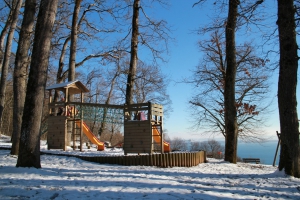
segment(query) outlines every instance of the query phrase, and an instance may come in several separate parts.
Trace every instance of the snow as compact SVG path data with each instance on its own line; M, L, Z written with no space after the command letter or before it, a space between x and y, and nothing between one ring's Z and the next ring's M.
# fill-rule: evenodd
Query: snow
M250 164L243 163L233 164L215 159L208 159L209 163L204 163L194 167L185 167L163 168L143 166L125 166L91 163L74 157L51 155L41 155L41 169L29 168L16 168L17 156L13 156L9 154L9 150L0 150L0 199L49 199L53 200L66 199L165 199L258 199L300 199L300 179L287 176L283 172L279 172L276 167L270 165ZM70 149L66 152L59 150L50 150L51 153L85 154L91 156L113 154L123 154L122 150L118 149L98 152L93 149L84 152L74 151ZM0 147L10 147L11 143L8 142L6 137L2 136L0 140ZM46 148L45 142L42 142L41 149L44 152L49 152Z

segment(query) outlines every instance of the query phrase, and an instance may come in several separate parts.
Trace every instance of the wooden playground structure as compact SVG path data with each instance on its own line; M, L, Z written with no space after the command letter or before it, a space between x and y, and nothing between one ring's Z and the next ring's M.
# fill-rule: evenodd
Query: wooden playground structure
M80 94L80 102L83 103L83 94L90 91L79 81L70 82L66 83L56 84L46 88L49 92L49 102L48 107L49 111L48 122L48 130L47 137L48 149L63 149L65 152L69 144L67 144L68 140L68 132L71 132L72 137L73 141L73 147L75 150L75 144L79 137L80 146L81 151L82 149L82 134L77 133L76 128L76 122L81 124L80 129L80 133L82 132L82 127L83 122L82 117L83 113L82 111L79 115L75 115L76 106L69 101L69 95ZM53 102L52 89L58 92L60 91L64 93L65 98L63 102ZM65 111L60 115L58 114L60 109Z
M48 132L47 137L48 149L62 149L67 151L68 141L72 141L73 142L72 146L75 151L76 147L76 143L80 143L80 151L83 151L83 133L88 137L91 142L97 145L98 150L104 150L105 146L92 132L84 121L88 118L92 118L100 120L104 120L105 117L111 122L122 123L124 127L124 142L123 147L125 156L129 153L145 153L152 154L155 152L166 153L171 151L170 144L164 141L163 136L163 106L158 104L146 103L127 105L115 105L99 104L83 103L85 93L90 91L79 81L73 81L71 82L57 84L47 87L46 89L49 93L49 102L48 107L49 111L48 122ZM63 102L53 102L52 90L59 92L63 92L65 98ZM69 95L80 95L80 100L76 102L70 102ZM63 114L59 115L60 109L64 110Z
M146 103L127 105L124 106L124 143L123 147L125 156L128 153L146 153L151 154L154 152L160 152L162 153L171 151L169 143L165 142L163 138L163 106L158 104L153 104L150 102Z

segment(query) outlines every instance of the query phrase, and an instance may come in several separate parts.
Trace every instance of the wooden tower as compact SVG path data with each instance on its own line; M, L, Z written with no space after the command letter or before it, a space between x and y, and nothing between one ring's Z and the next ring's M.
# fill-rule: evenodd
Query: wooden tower
M73 147L75 150L75 143L77 140L80 141L80 149L82 152L82 128L76 132L76 127L75 122L80 120L81 124L81 128L83 123L82 118L83 113L80 111L80 116L76 116L75 112L76 108L69 100L70 95L80 94L80 102L83 103L83 94L90 91L78 80L70 82L55 84L46 88L49 92L49 104L48 109L49 107L48 126L47 137L48 149L61 149L66 150L66 147L70 145L66 143L71 140L67 139L71 134L73 139ZM64 96L64 102L53 102L52 90L63 92ZM58 114L60 109L63 109L65 112ZM79 132L78 136L75 134Z
M125 155L129 153L146 153L151 154L157 151L164 153L163 129L162 125L163 123L163 106L158 104L154 104L150 103L144 103L128 105L124 105L124 143L123 147Z

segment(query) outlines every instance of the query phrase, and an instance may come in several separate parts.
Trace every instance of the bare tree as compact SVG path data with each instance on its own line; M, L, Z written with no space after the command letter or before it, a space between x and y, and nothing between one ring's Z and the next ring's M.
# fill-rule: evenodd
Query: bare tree
M300 161L299 130L299 126L297 110L297 101L296 92L297 82L298 58L297 52L298 48L296 38L295 9L293 0L278 0L278 18L277 22L279 35L280 63L278 89L278 102L281 133L281 149L279 165L279 170L285 169L285 174L300 178Z
M190 146L190 151L198 151L203 150L205 149L201 149L200 142L195 141L191 141Z
M137 56L138 50L138 46L139 26L139 14L140 4L140 0L134 0L133 7L132 26L131 46L130 57L130 63L129 67L127 83L126 92L126 97L125 104L132 104L133 102L133 96L134 84L136 73L138 57Z
M0 35L0 69L2 69L4 54L4 50L5 52L4 47L5 37L6 37L10 27L11 26L12 16L14 10L10 5L9 13L6 17L7 17ZM5 7L9 7L8 5L3 6Z
M208 155L210 155L214 158L221 158L224 151L224 147L220 144L221 143L213 139L212 139L210 140L209 140L205 142L201 142L199 145L201 150L202 150L206 151Z
M228 16L225 30L226 44L226 57L227 59L225 85L224 94L225 123L225 129L226 133L225 144L225 161L228 161L232 163L237 163L237 141L238 135L237 116L237 112L235 104L235 85L237 65L236 64L236 54L235 37L236 25L237 21L239 0L229 0Z
M78 27L78 23L77 23L80 10L80 5L82 0L75 0L75 4L73 13L72 24L70 40L71 44L70 45L70 51L69 62L69 66L68 81L74 81L75 79L75 66L76 60L75 62L76 55L77 37Z
M14 73L14 88L13 86L14 94L14 101L13 114L14 118L13 123L12 146L11 153L13 155L17 155L19 151L19 143L21 130L22 118L26 92L26 85L28 68L30 60L28 54L31 44L31 38L35 19L36 7L36 0L26 0L25 3L25 7L23 20L20 32L19 40L16 55Z
M159 67L155 65L150 65L141 61L137 62L137 68L135 81L133 91L133 101L136 103L140 103L149 102L149 101L158 103L164 106L164 114L166 116L172 112L171 102L172 103L167 91L167 87L169 83L168 77L162 73ZM126 78L128 74L128 71L126 59L122 65L121 70L122 74L117 81L117 88L122 94L126 94Z
M17 25L18 15L22 4L22 0L14 0L12 4L12 8L11 23L7 38L3 61L1 77L0 88L0 120L1 122L4 106L5 101L6 81L8 73L8 69L11 55L11 51L13 39L15 31L15 29Z
M125 104L132 104L134 100L133 99L136 77L138 61L138 49L139 45L145 47L149 50L152 55L155 64L157 59L164 61L163 57L161 55L163 51L162 49L159 49L157 41L161 41L165 44L160 46L166 46L165 50L167 53L167 47L168 41L170 37L168 33L170 31L166 25L167 24L164 20L157 21L150 18L146 13L144 7L147 5L141 5L140 0L134 0L133 5L131 29L131 34L130 57L130 61L127 80L126 87L126 92L125 97L126 95ZM165 1L158 1L159 4L165 4ZM143 15L144 23L140 22ZM156 48L154 44L157 44Z
M226 73L224 94L225 122L225 130L226 134L225 143L225 161L228 161L232 163L237 163L237 139L238 135L237 114L237 110L235 104L235 82L237 66L236 65L236 53L235 34L236 30L239 25L249 24L249 22L252 22L251 18L255 16L254 12L260 3L261 4L264 1L257 1L253 3L249 3L248 1L242 1L242 3L238 0L228 0L228 10L226 20L218 20L219 22L211 28L205 30L212 30L225 27L226 49L225 51L227 60L226 65ZM194 5L200 4L207 1L205 0L198 0ZM216 1L214 4L217 2L223 5L227 3L227 1ZM240 12L237 11L240 10Z
M31 63L27 88L29 88L26 93L25 103L22 121L19 154L16 167L32 167L39 168L41 167L40 160L40 130L43 107L47 74L52 33L52 29L55 19L57 8L58 0L54 0L50 1L46 0L41 0L40 5L35 32L35 33Z
M105 99L105 104L108 105L110 104L113 98L114 91L117 80L121 74L121 66L120 62L121 54L117 55L115 61L116 69L114 71L110 81L110 85L106 100ZM103 117L102 120L98 133L100 138L105 129L106 125L107 110L108 109L104 109ZM112 130L114 130L113 127Z
M194 117L195 128L203 130L205 134L221 134L226 137L225 125L224 90L226 71L226 64L225 43L222 33L214 32L209 40L199 42L199 46L201 51L206 53L200 63L193 72L193 76L184 82L192 84L195 88L192 99L189 101ZM263 103L268 97L268 90L269 86L267 82L269 75L266 64L269 61L256 55L255 48L248 43L236 47L237 64L236 83L236 97L235 104L237 112L238 137L243 140L255 142L261 142L263 139L263 132L260 127L263 127L263 120L264 114L267 110L269 103Z
M85 1L83 4L76 0L73 14L70 10L70 4L64 3L59 10L59 19L56 23L56 28L55 39L53 42L53 55L59 54L58 59L58 64L56 76L56 83L60 83L68 79L69 81L75 79L77 75L75 71L78 67L82 66L87 62L93 59L102 64L101 61L108 61L117 51L114 46L100 48L94 44L101 44L103 39L101 39L101 33L107 34L117 32L117 28L112 25L104 26L104 20L100 16L100 23L91 23L95 20L89 16L97 15L101 16L103 15L107 18L114 20L117 18L115 12L119 6L113 3L109 4L105 4L105 1ZM65 65L65 59L69 56L69 64L67 69L64 69ZM69 25L68 17L72 15L72 25ZM76 56L76 52L81 52L80 56L81 60ZM84 47L87 43L91 43L89 48ZM92 47L96 48L95 52L91 52ZM57 99L57 94L55 94L55 99ZM71 32L68 28L71 27Z
M175 137L171 139L170 142L170 146L172 147L172 151L186 151L187 149L187 144L185 140L179 137Z

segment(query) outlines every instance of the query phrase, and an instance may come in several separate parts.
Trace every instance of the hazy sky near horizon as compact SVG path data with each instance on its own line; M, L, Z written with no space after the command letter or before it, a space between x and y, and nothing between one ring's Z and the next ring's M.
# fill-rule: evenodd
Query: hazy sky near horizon
M207 39L207 36L195 34L195 31L200 27L206 25L211 22L211 20L216 11L212 8L213 2L208 1L209 3L202 9L199 7L193 7L194 0L184 1L176 0L171 2L171 6L167 10L162 8L155 9L156 17L165 19L172 28L172 37L175 38L176 42L170 44L170 52L168 62L162 65L163 72L170 77L171 81L168 90L172 103L173 112L164 120L164 126L170 138L178 137L195 140L207 140L207 138L213 139L224 139L223 136L217 135L203 135L201 130L196 131L190 128L194 125L190 121L196 116L192 116L189 107L188 102L193 93L194 88L190 85L183 83L177 83L186 78L191 76L192 72L199 63L203 52L200 52L197 43L200 40ZM276 131L280 131L276 94L277 92L278 71L275 71L271 81L271 91L270 96L274 97L274 99L271 107L273 112L269 115L266 130L266 136L277 140ZM237 42L247 39L251 40L256 37L260 41L262 36L242 35L238 32L236 38ZM276 1L270 0L267 3L268 11L273 10L276 12ZM276 21L271 21L270 24L276 26Z

